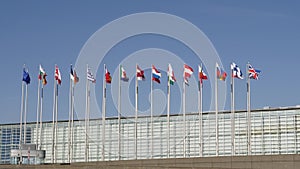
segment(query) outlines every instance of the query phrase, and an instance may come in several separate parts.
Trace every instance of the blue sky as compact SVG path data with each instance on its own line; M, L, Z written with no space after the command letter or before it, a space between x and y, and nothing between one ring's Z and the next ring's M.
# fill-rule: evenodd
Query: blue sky
M32 80L29 86L28 115L28 121L36 121L37 83L38 65L42 64L48 74L48 84L45 89L44 110L44 121L52 120L53 80L54 65L57 64L60 68L62 75L62 85L60 89L59 104L59 119L68 119L69 65L74 64L85 42L99 29L110 22L126 15L142 12L159 12L171 14L185 19L192 23L205 33L214 46L220 57L226 71L229 72L230 63L234 61L245 72L245 64L249 61L253 66L262 70L260 81L251 81L252 108L290 106L299 105L299 86L300 80L297 76L299 62L300 26L300 4L297 0L283 1L190 1L64 1L0 1L0 52L1 64L0 68L2 75L0 104L2 117L0 123L18 122L20 113L22 65L27 64ZM133 52L147 48L161 48L175 53L197 70L196 66L201 63L188 48L174 39L153 35L141 35L126 40L114 47L105 57L102 64L105 62L110 69L114 70L122 59ZM246 109L246 87L245 80L236 80L236 109ZM205 86L207 90L204 94L204 110L209 110L210 104L210 85L208 81ZM101 105L102 83L97 83L95 87L97 102ZM143 83L140 88L148 92L150 84L149 80L150 70L145 70L148 75L148 81ZM107 111L109 116L116 116L115 108L108 105ZM227 101L224 110L230 110L230 93L227 91ZM131 100L134 95L134 83L131 81L129 91ZM155 84L155 88L166 92L166 86ZM149 108L149 102L144 102L141 106L141 110ZM101 79L102 67L98 67L97 79ZM175 106L170 110L174 113L180 112L179 108ZM182 77L182 72L177 69L176 75L178 79ZM174 102L176 106L176 97L181 94L175 90ZM113 103L109 92L108 97L108 104ZM79 75L83 84L85 75ZM147 99L148 94L144 94L141 99ZM229 92L229 78L226 83ZM159 69L166 70L167 66Z

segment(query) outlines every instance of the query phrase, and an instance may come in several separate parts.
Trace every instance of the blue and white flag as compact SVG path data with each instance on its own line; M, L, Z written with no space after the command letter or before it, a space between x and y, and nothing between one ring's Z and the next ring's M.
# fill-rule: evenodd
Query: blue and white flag
M23 79L22 79L26 84L30 84L31 79L30 78L28 71L25 70L25 68L23 68Z
M238 66L234 63L231 64L232 76L239 79L243 79L243 75L242 72Z
M96 80L90 70L90 68L88 68L87 73L87 80L91 81L92 83L96 83Z

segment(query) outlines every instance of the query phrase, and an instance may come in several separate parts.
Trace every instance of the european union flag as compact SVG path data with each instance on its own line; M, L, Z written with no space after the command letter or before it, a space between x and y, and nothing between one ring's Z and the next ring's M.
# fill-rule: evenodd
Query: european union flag
M25 70L25 67L23 70L23 79L22 79L26 84L30 84L30 79L31 81L28 71Z

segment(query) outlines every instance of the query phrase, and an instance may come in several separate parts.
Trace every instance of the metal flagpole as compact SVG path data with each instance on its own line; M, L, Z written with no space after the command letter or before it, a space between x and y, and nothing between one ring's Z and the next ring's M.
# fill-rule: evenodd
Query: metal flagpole
M56 96L55 111L55 163L57 163L57 139L58 127L57 123L58 119L58 84L56 84Z
M151 113L150 111L151 116L150 121L151 119L151 159L153 159L153 92L152 94L153 90L153 82L152 78L153 80L153 74L151 70L151 78L150 87L151 85L150 90L150 96L151 98L150 103L151 101L150 108ZM153 68L153 65L152 66Z
M217 71L218 64L216 62L215 75L215 123L216 137L215 135L216 139L216 156L220 155L219 154L219 140L218 135L219 137L218 122L218 86Z
M39 114L40 120L39 119L40 124L39 131L40 132L39 137L39 150L41 150L42 142L41 143L42 137L42 126L43 120L42 122L43 108L43 98L44 92L43 94L44 85L42 84L41 92L40 105L40 116Z
M138 114L137 116L138 112L138 86L137 71L136 74L136 81L135 86L136 90L135 95L135 131L134 129L135 135L134 134L135 138L135 148L134 146L135 154L135 159L137 159L137 118ZM137 64L136 66L136 72L137 70Z
M87 142L87 162L89 162L89 149L90 151L89 146L90 148L89 144L90 146L89 142L90 128L90 82L88 85L88 99L87 114L87 135L86 133L87 138L86 136Z
M198 100L198 104L199 120L199 156L202 157L203 153L202 137L202 112L203 108L201 107L203 107L202 102L202 93L203 81L202 83L201 79L199 79L199 85ZM202 70L202 66L201 64L201 68Z
M102 161L106 160L105 159L105 127L106 123L105 125L106 104L106 82L105 75L106 67L104 64L104 69L103 84L103 97L102 112Z
M21 152L22 136L22 127L23 119L24 103L24 83L23 81L21 82L22 86L21 100L21 104L20 119L20 132L19 130L20 134L19 143L20 155L21 157ZM21 159L22 161L22 158Z
M39 121L40 106L40 85L41 81L39 78L38 83L38 90L37 94L38 93L37 108L37 113L36 128L36 147L37 151L39 149L38 144L39 144L38 140L39 134L39 125L38 127Z
M168 93L167 98L167 128L168 126L167 130L168 134L167 135L167 158L171 157L170 156L170 78L172 77L168 77L168 91L167 95ZM169 69L168 71L170 71Z
M251 155L251 117L250 102L250 79L248 75L247 79L248 77L247 82L247 121L248 125L247 123L248 135L248 155ZM246 67L246 71L248 74L249 70L249 62Z
M71 147L71 113L72 113L71 111L72 107L71 109L72 105L72 81L70 77L69 95L69 112L68 127L68 163L70 163L70 153L71 149L70 151Z
M201 102L200 106L201 104L200 113L201 114L200 118L201 116L200 120L201 134L200 132L201 136L201 141L200 139L201 143L200 141L201 145L201 156L203 156L203 127L202 129L203 123L202 125L203 119L203 81L201 85L200 91L201 95L200 93L200 102L201 100L200 104Z
M26 132L27 128L26 130L27 116L27 112L28 98L28 84L25 84L25 96L24 111L24 144L26 144Z
M56 82L54 79L54 86L53 101L53 113L52 128L52 163L56 162L55 161L55 145L56 147L55 142L55 131L56 133L55 129L56 131L55 124L55 115L56 107L55 109L56 105L55 107L56 101Z
M73 156L74 152L73 148L74 138L74 88L75 88L73 84L72 91L72 100L71 115L71 151L70 155L71 157L70 161L72 164L73 160Z
M69 94L69 112L68 127L68 163L70 163L71 159L70 161L71 157L71 124L72 108L72 79L70 78Z
M121 65L119 65L119 89L118 93L119 91L118 96L118 160L121 160L121 78L122 76Z
M183 156L186 157L186 114L185 110L186 112L185 107L185 94L186 90L185 86L185 82L183 80L183 117L184 129L183 133L184 131L183 144Z
M85 162L88 162L88 121L89 115L88 111L89 103L89 82L87 77L86 82L86 105L85 120ZM89 71L88 64L87 66L87 72Z
M234 82L233 71L231 68L231 133L232 131L231 135L231 139L232 151L232 155L235 155L235 105L234 100L235 102L234 95Z

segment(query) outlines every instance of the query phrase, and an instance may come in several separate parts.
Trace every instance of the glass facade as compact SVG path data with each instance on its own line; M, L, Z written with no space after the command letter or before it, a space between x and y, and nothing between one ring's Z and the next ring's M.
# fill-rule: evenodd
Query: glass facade
M170 115L170 147L168 151L167 128L167 116L161 116L153 117L153 125L150 117L139 117L137 123L137 159L163 158L167 158L168 152L170 158L180 158L184 157L184 148L186 157L200 157L200 145L204 147L202 153L204 157L212 156L216 156L216 123L215 112L204 112L202 118L202 127L199 128L200 125L198 113L191 113L186 115L186 131L184 136L184 123L182 114L174 115ZM300 148L300 107L292 107L289 108L253 110L251 113L251 155L278 154L299 154ZM124 160L135 159L135 123L134 118L126 117L121 118L120 160ZM0 124L1 150L1 156L0 163L10 163L10 149L18 149L20 137L19 124ZM232 156L232 146L231 113L226 111L218 113L218 128L219 156ZM105 128L105 161L119 160L118 118L107 118ZM248 155L248 148L247 139L248 135L247 122L247 112L243 111L237 111L234 118L235 124L234 132L235 140L235 155ZM89 161L100 161L102 156L102 119L90 120L90 135L88 136L89 144ZM74 134L72 162L85 162L85 122L81 120L74 122ZM68 163L68 138L69 126L67 121L58 121L56 163ZM46 150L46 154L45 163L51 163L52 155L52 141L53 139L52 122L43 122L41 144L42 150ZM36 123L29 123L26 130L27 134L26 142L29 144L35 144L36 136ZM199 137L200 129L202 129L202 138Z

